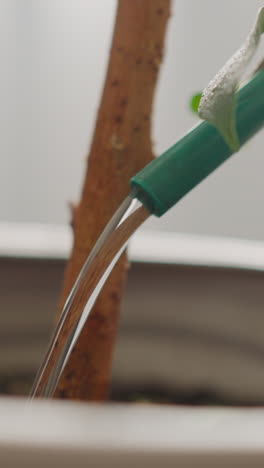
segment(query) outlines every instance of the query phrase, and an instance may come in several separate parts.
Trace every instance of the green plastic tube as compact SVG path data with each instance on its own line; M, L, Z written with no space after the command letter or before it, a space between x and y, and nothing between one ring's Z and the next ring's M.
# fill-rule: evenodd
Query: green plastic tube
M152 214L160 217L165 213L184 196L231 156L232 151L227 145L215 127L206 122L202 122L159 157L149 164L131 179L132 195L141 201ZM261 71L238 92L237 119L237 128L241 146L263 127L264 123L264 71Z

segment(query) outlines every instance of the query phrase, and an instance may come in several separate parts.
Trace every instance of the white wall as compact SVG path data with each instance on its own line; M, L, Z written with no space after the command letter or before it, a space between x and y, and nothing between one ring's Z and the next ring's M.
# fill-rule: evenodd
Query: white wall
M68 201L77 200L104 76L117 0L0 0L0 185L0 221L22 221L56 223L66 223L69 217L67 205ZM219 68L241 43L254 20L257 10L263 4L261 0L177 0L174 5L167 38L167 52L157 93L153 131L156 154L162 152L195 123L197 118L189 112L188 102L191 95L204 87ZM218 234L264 239L264 223L262 212L264 195L263 182L264 164L263 151L264 133L250 142L243 151L233 158L160 220L151 220L147 226L166 230Z

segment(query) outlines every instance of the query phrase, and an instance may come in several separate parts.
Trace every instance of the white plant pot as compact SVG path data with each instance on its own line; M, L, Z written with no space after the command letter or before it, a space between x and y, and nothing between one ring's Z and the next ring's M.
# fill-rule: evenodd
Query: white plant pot
M88 468L173 468L178 467L183 468L231 468L235 467L260 468L264 467L264 410L216 409L146 405L89 405L74 403L47 401L36 401L30 404L24 400L10 399L0 399L1 422L0 427L0 465L4 468Z

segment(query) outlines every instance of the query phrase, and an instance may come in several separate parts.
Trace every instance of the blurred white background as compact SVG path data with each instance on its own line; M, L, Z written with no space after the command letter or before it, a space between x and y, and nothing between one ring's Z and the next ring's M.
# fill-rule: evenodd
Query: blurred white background
M117 0L0 0L0 58L1 62L0 93L0 222L32 222L67 225L69 219L68 202L78 199L97 108L105 73ZM153 138L157 155L170 146L198 120L189 109L189 99L197 90L201 90L229 57L241 44L254 21L258 9L264 0L178 0L173 3L173 13L169 23L165 60L162 69L156 99L153 126ZM264 131L160 220L151 219L145 227L180 232L236 236L254 239L264 239L263 201L264 197L263 179L264 165L263 151Z

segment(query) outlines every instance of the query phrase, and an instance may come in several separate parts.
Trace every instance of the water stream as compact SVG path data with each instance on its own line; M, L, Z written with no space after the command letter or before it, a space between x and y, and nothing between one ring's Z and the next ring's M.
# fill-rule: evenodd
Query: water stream
M73 348L87 320L91 310L105 282L127 245L128 240L138 227L147 219L150 214L142 204L136 199L128 196L123 202L113 216L101 235L87 259L68 297L55 330L52 337L47 351L36 377L31 393L31 398L40 397L52 397L56 389L63 371L66 365Z

